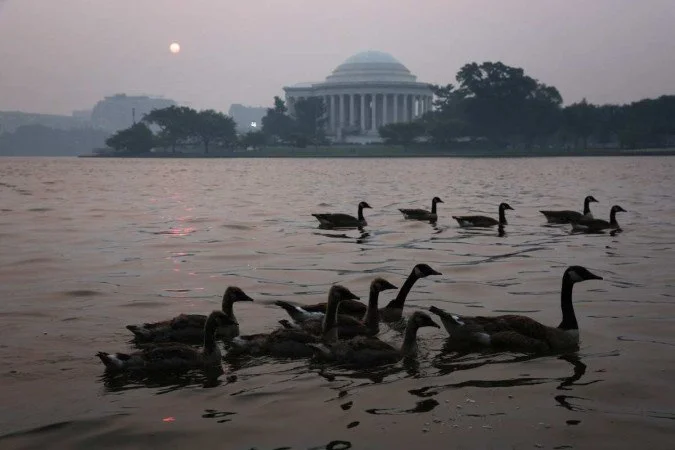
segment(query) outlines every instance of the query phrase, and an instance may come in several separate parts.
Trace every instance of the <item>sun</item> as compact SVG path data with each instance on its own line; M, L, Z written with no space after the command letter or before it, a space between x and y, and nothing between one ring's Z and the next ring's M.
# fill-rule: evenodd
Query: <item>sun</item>
M170 44L169 49L171 53L176 54L180 52L181 50L180 44L176 42L174 42Z

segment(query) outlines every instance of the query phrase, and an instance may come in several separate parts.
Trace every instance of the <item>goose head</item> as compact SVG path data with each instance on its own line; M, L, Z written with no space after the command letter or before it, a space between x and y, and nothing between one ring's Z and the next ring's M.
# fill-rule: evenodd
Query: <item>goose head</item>
M229 286L226 290L223 297L223 303L227 302L248 301L255 301L246 294L244 292L241 288L234 286Z
M438 197L434 197L432 200L432 204L441 203L445 203Z
M499 209L500 211L509 210L515 210L507 203L504 202L499 205Z
M589 203L592 202L598 202L592 195L588 195L590 196L585 197L585 202Z
M367 208L372 209L372 208L367 202L363 201L362 201L358 204L358 208L362 209L366 209Z
M418 264L414 267L413 271L417 278L423 278L432 275L441 275L441 273L431 268L429 265L422 263L423 264Z
M437 323L433 321L429 315L425 313L420 311L416 311L411 316L408 323L413 325L417 328L426 327L430 327L441 328Z
M397 287L383 278L377 277L372 281L370 286L370 290L374 292L381 292L387 290L398 289Z
M589 280L602 280L603 277L594 274L584 267L582 266L571 266L566 269L564 274L564 278L569 279L573 283Z
M360 300L360 298L354 294L347 288L341 285L333 285L329 291L329 296L328 303L329 305L338 303L344 300Z
M618 205L613 205L610 212L612 213L623 212L628 212L620 206Z

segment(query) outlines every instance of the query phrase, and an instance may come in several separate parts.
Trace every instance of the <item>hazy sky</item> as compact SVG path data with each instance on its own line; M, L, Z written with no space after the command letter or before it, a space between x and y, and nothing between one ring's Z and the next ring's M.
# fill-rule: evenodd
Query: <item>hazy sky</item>
M423 81L442 84L452 82L463 63L501 60L506 64L523 67L529 75L558 88L567 104L585 97L594 102L626 102L675 92L675 0L221 0L0 0L0 109L69 114L73 109L87 109L104 96L116 93L162 95L197 108L211 108L226 111L232 103L270 106L273 95L283 95L282 86L302 81L320 81L347 57L360 51L372 49L390 52ZM173 55L167 49L173 40L182 44L181 54Z

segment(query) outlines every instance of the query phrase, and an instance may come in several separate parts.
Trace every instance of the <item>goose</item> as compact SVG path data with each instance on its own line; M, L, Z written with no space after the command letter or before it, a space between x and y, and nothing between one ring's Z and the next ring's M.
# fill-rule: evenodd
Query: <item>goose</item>
M430 211L423 209L398 209L404 215L406 219L422 220L427 221L435 221L438 219L437 212L437 203L445 203L438 197L434 197L432 200L432 206Z
M566 224L574 222L577 222L583 218L594 219L589 205L592 202L599 202L592 196L590 195L585 197L584 201L583 214L576 211L568 210L543 210L539 211L546 217L548 223L562 224Z
M429 310L439 316L450 337L450 341L467 344L471 346L490 347L501 350L508 350L529 353L543 353L563 351L572 351L578 349L579 339L578 325L572 302L572 291L575 283L587 280L602 280L603 278L592 273L587 269L581 266L570 266L565 271L562 278L561 300L562 320L557 328L544 325L529 317L520 315L508 315L484 317L478 316L473 317L454 315L432 305Z
M215 341L216 334L219 327L235 325L236 321L222 311L213 311L206 319L203 332L203 350L198 350L189 345L180 343L164 343L152 345L148 345L142 350L131 353L112 353L100 352L96 354L102 361L107 371L135 371L150 372L172 370L186 370L220 365L221 353Z
M485 216L478 215L456 216L451 216L457 221L461 227L490 227L497 225L503 226L508 224L505 217L505 210L514 210L508 203L501 203L499 206L499 220L495 220L494 218Z
M613 205L610 211L610 218L609 222L601 219L589 219L583 218L577 222L572 222L572 231L578 232L595 233L602 232L607 229L616 230L620 230L620 227L616 219L616 212L628 212L619 205Z
M198 343L204 340L204 328L208 316L197 314L182 314L171 319L159 322L130 325L125 326L134 334L134 339L138 342L171 342ZM229 339L239 334L239 327L233 312L233 303L240 301L254 301L237 286L229 286L225 291L222 301L222 311L233 320L218 328L217 337Z
M441 328L425 312L415 311L407 322L404 340L400 348L396 348L389 344L375 337L358 336L353 339L330 343L309 344L309 346L316 350L316 356L320 359L325 359L341 363L362 366L387 364L396 362L405 357L414 356L417 351L417 330L422 327L430 327Z
M338 314L337 318L338 336L342 339L347 339L359 335L365 335L369 336L376 335L379 331L379 316L378 303L379 293L386 290L398 288L383 278L377 277L370 283L369 300L364 318L361 320L353 316L345 314ZM290 326L286 323L281 324L286 328L301 329L315 335L321 335L324 313L309 312L300 307L284 301L277 301L275 304L285 309L296 324Z
M414 266L411 272L400 289L395 299L391 301L384 307L379 308L380 320L386 322L393 322L401 319L404 304L409 293L416 281L431 275L442 275L427 264L421 263ZM340 306L340 310L341 314L347 314L359 318L363 318L366 312L366 307L362 302L343 301ZM310 313L323 313L326 309L326 303L319 303L305 306L301 309Z
M313 353L313 349L307 345L311 343L331 342L338 341L337 313L340 303L345 300L358 300L359 298L345 287L340 285L334 285L329 289L328 300L328 309L323 319L321 337L300 329L296 329L290 322L291 328L281 328L269 333L238 336L232 339L228 354L235 355L267 355L279 357L310 357Z
M366 226L367 223L363 215L363 209L372 207L367 202L363 201L358 204L358 217L354 217L350 215L341 213L329 213L311 214L320 222L320 226L330 228L353 228Z

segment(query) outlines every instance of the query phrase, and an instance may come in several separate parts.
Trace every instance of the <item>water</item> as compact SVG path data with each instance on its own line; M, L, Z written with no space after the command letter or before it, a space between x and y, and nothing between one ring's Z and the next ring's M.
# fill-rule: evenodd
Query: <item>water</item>
M632 448L649 441L649 448L670 448L675 434L675 276L672 267L675 242L675 157L476 159L202 160L0 159L0 387L0 448L178 448L203 444L231 449L409 448L422 445L432 448ZM225 286L238 285L257 302L234 305L244 334L272 330L285 313L271 304L277 298L310 303L324 300L330 284L339 282L365 297L371 279L379 275L400 286L415 263L425 262L444 274L418 281L406 304L407 312L434 304L461 314L524 313L552 326L560 322L559 290L564 267L580 263L606 279L576 285L574 297L582 335L581 351L573 355L532 358L506 352L464 355L444 351L444 330L423 329L418 362L365 371L324 368L305 361L239 360L223 364L225 373L214 382L197 373L171 379L154 380L105 377L95 351L128 351L130 334L123 325L218 308ZM591 205L596 216L605 218L614 203L629 211L617 217L625 232L617 235L569 235L567 226L546 226L539 209L579 209L589 193L601 202ZM319 230L311 212L355 212L359 200L369 201L366 232ZM450 215L477 212L495 216L499 201L511 203L506 233L458 229ZM397 207L428 207L435 194L442 198L437 225L403 220ZM400 343L400 335L387 330L382 338Z

